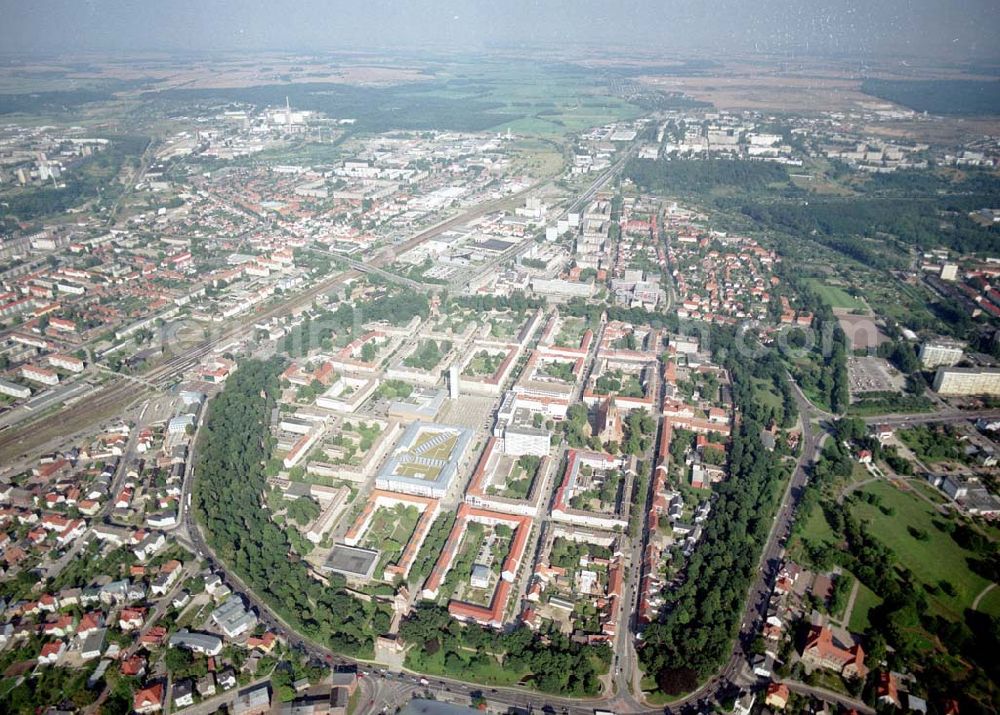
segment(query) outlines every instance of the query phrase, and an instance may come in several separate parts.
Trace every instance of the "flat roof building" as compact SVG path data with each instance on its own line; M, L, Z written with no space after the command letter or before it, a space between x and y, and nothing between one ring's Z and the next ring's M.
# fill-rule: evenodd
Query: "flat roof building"
M919 357L922 367L929 369L941 366L953 366L963 359L965 344L957 341L947 340L932 340L924 343L920 348Z
M380 469L376 478L376 488L434 498L443 498L458 472L458 467L468 450L472 440L473 432L466 428L418 421L413 423L406 429L394 451Z
M1000 395L1000 368L968 368L940 367L937 371L932 388L941 395Z
M323 566L324 570L340 574L349 579L366 581L370 579L379 558L379 551L355 547L342 544L338 544L333 546L327 560Z
M447 392L437 389L418 389L413 390L409 396L391 402L389 406L388 415L405 420L434 420L447 398Z

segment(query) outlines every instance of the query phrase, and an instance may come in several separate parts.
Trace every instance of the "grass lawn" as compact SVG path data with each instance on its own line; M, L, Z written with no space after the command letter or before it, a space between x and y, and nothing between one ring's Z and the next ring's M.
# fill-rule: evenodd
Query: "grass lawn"
M413 462L401 464L395 469L394 473L400 476L421 479L427 481L433 481L437 479L440 473L440 468L428 466Z
M490 322L491 328L490 335L495 338L502 339L508 339L514 336L520 326L517 322L503 318L493 318Z
M415 648L411 648L406 655L405 664L407 668L422 673L457 678L482 685L497 686L508 686L516 684L527 673L505 670L493 657L476 658L474 653L468 653L461 657L464 662L464 667L446 667L444 660L444 649L430 656Z
M685 697L687 693L668 695L660 690L657 685L655 678L648 675L643 675L640 682L640 687L646 695L645 702L653 706L665 705L665 704L679 699Z
M979 604L978 610L995 618L1000 617L1000 586L996 586L987 593L982 599Z
M955 596L950 596L942 591L928 594L932 609L953 620L961 620L964 609L970 606L977 595L989 582L969 569L966 559L975 555L959 546L948 534L938 529L933 522L944 518L929 505L913 493L906 493L887 483L879 482L864 487L863 492L879 495L883 507L894 510L889 517L877 507L863 502L854 502L851 513L868 522L871 533L893 550L901 565L907 567L924 584L936 586L942 579L947 581L955 588ZM909 527L926 533L927 538L921 541L910 533Z
M560 326L560 329L554 341L555 345L561 347L578 348L588 326L584 320L579 318L566 318Z
M832 530L827 520L820 503L816 503L809 514L799 516L799 519L804 519L801 532L790 541L789 552L794 559L802 561L808 561L802 548L802 542L837 544L841 542L842 538ZM851 477L840 479L833 487L834 492L838 493L848 484L864 480L870 476L862 465L854 463ZM821 499L833 499L833 496L825 496Z
M893 319L902 324L911 324L918 321L928 325L941 322L927 307L927 294L923 288L908 285L896 279L886 280L884 275L881 280L868 280L856 279L855 283L863 292L866 299L876 313Z
M839 578L844 580L847 584L846 589L847 597L844 598L842 606L835 612L830 613L831 618L837 621L843 621L845 613L849 600L849 596L856 582L860 584L855 576L845 570Z
M769 380L754 378L753 381L755 399L761 403L766 407L770 407L779 410L782 408L782 397L774 390L773 385Z
M851 695L842 677L834 672L817 669L804 678L807 683L814 686L823 688L846 695Z
M869 612L874 608L881 604L882 600L865 585L859 583L858 591L848 625L849 630L854 633L863 633L869 626Z
M494 353L490 353L484 350L480 350L468 363L463 371L463 375L474 376L492 376L499 367L504 358L504 354Z
M361 692L361 688L356 688L354 692L351 695L348 702L347 711L348 715L352 715L357 711L360 700Z
M980 521L979 525L983 532L990 538L995 541L1000 541L1000 525L992 521Z
M397 505L391 508L383 507L376 512L364 540L364 545L369 548L379 549L381 554L375 573L381 574L389 563L393 563L402 552L414 532L420 517L420 512L415 506L407 506Z
M210 600L198 607L191 603L181 614L175 624L178 629L196 627L202 623L208 616L214 606L213 602Z
M922 479L917 478L906 480L907 485L919 492L934 502L941 504L950 502L943 493Z
M824 542L835 543L839 540L837 536L830 527L821 507L816 505L806 519L802 533L802 539L812 542Z
M866 304L861 300L852 296L843 289L839 287L830 285L823 283L817 279L807 279L808 283L821 299L833 308L841 308L853 311L863 311L867 310Z

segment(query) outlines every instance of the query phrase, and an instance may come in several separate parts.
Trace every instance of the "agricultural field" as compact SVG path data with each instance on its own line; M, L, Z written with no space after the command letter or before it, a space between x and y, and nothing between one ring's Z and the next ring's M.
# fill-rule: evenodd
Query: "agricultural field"
M518 118L511 121L503 121L492 127L492 131L505 131L509 127L514 133L543 136L558 136L614 121L639 116L639 108L609 94L582 69L571 72L543 64L489 63L463 68L463 76L471 84L450 83L448 94L453 97L468 96L469 88L479 90L474 96L495 105L494 112Z

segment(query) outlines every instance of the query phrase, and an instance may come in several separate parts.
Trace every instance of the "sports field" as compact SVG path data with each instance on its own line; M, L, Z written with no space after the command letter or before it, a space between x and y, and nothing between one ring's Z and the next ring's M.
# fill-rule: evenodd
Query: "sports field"
M835 286L823 283L817 279L807 279L808 285L818 294L821 299L833 308L839 308L852 311L867 311L867 306L863 300L853 297L842 288Z

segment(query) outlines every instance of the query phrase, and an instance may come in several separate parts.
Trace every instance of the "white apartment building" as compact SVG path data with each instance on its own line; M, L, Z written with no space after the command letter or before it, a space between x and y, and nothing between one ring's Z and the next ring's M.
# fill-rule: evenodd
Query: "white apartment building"
M994 368L949 368L941 367L937 371L933 385L933 389L941 395L1000 395L1000 369Z
M950 367L958 363L964 355L964 344L954 341L937 340L924 343L920 348L919 357L922 367L927 368L934 368L942 366Z

